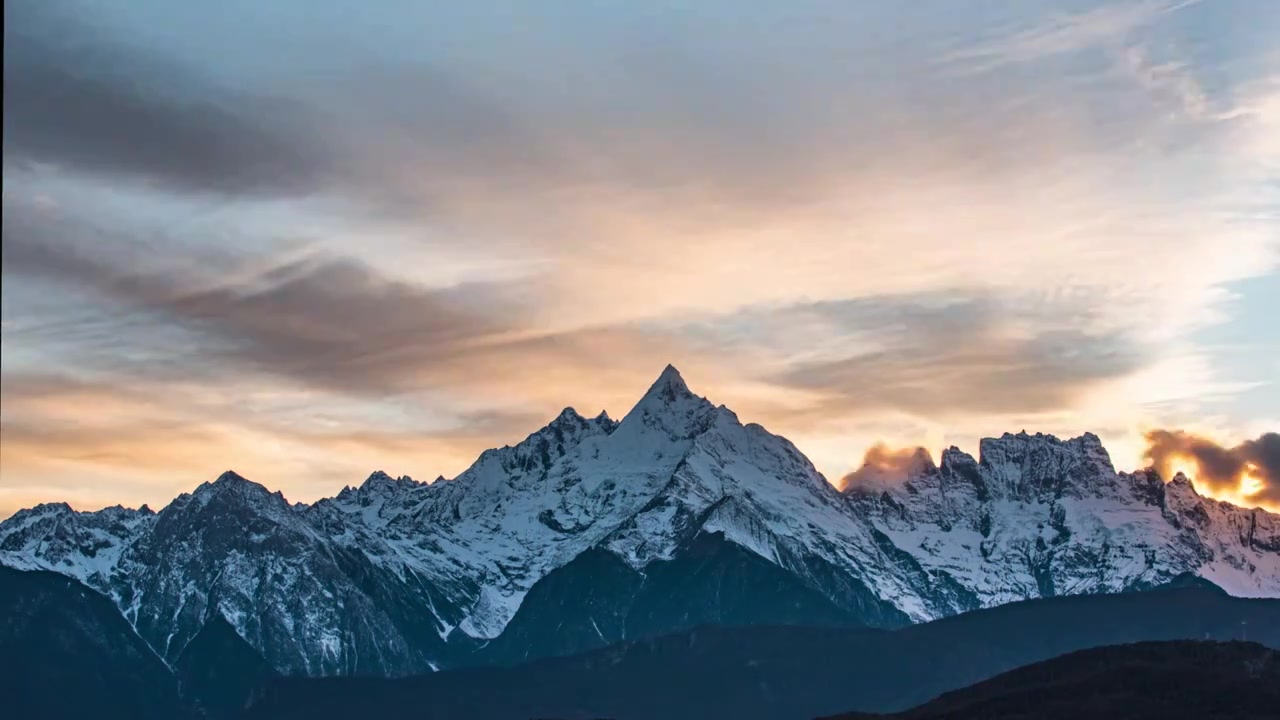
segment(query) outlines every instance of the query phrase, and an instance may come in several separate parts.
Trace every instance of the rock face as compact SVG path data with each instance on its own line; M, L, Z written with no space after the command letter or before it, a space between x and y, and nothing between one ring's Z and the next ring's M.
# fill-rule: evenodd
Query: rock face
M1148 588L1192 572L1240 596L1280 596L1280 529L1275 515L1200 498L1184 477L1165 484L1153 473L1117 474L1094 435L1063 441L1047 436L1008 435L983 442L980 460L950 449L937 467L923 455L906 483L838 492L790 442L693 394L670 366L622 421L584 417L570 409L517 445L488 451L456 479L427 484L374 472L364 484L310 505L294 504L229 471L156 512L119 508L77 513L64 504L37 506L0 523L0 563L16 568L54 570L106 594L156 653L172 664L211 619L222 618L279 672L313 675L400 675L490 659L501 662L568 652L703 623L856 623L889 628L1028 597ZM611 585L594 586L590 575L607 570ZM571 630L563 634L541 632L544 624Z

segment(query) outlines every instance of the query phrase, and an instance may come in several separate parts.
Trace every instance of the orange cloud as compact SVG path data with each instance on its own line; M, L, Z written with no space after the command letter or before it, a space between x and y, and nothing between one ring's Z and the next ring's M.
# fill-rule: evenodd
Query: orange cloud
M162 506L178 494L231 469L284 493L291 501L310 501L361 481L375 469L427 479L460 473L484 448L518 439L538 422L525 415L471 416L456 427L417 432L412 429L356 429L351 421L330 426L323 416L303 420L252 408L253 388L206 390L159 382L144 386L114 386L44 377L6 377L0 431L0 518L38 502L66 501L86 511L113 504Z
M1210 438L1179 430L1153 430L1144 434L1147 442L1146 459L1166 478L1180 471L1191 477L1202 494L1243 506L1260 506L1272 511L1280 511L1280 433L1270 432L1233 446L1224 445Z
M853 472L846 475L837 486L842 490L858 487L871 488L879 488L904 482L915 472L933 465L933 460L928 450L922 447L909 447L893 449L882 443L877 443L866 452L861 466Z

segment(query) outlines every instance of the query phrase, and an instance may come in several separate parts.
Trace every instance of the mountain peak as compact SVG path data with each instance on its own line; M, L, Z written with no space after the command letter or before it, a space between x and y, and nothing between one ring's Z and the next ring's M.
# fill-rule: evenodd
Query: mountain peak
M666 416L674 413L678 415L699 414L704 410L712 409L712 404L704 397L700 397L691 392L675 365L667 365L662 372L627 415L627 419L634 415Z
M658 398L666 402L673 402L679 398L694 397L679 371L673 365L668 364L646 393L645 398Z
M631 427L628 432L635 432L639 426L660 427L671 436L688 438L695 434L697 428L703 428L715 409L708 400L691 392L676 368L669 364L638 402L624 418L618 428Z
M411 477L406 475L394 477L380 470L372 472L360 487L360 491L369 492L373 491L386 492L400 488L417 486L422 485Z
M261 484L251 481L231 470L227 470L212 482L206 482L197 487L191 496L200 500L202 505L215 496L234 496L239 498L264 497L275 495L283 501L283 495L278 491L274 494Z
M251 482L245 478L232 470L226 470L214 481L214 485L222 484L243 483Z
M592 428L599 428L607 433L611 431L616 424L604 411L594 418L589 419L579 413L572 407L567 407L540 432L551 431L559 438L562 433L569 433L575 436Z
M392 485L396 480L382 470L378 470L371 473L361 486L362 489Z
M67 502L50 502L48 503L41 503L26 511L34 515L53 514L71 514L75 512Z
M553 422L560 421L581 422L585 420L572 406L564 408Z

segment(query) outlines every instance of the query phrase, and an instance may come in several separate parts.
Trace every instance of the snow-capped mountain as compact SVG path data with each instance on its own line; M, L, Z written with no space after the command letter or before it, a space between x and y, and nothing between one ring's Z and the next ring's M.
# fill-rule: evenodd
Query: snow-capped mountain
M1200 498L1184 477L1166 485L1152 473L1117 474L1094 435L1064 442L1048 436L1010 436L983 442L980 461L951 449L937 467L923 455L906 483L838 492L791 443L690 392L677 370L669 366L624 419L584 418L571 408L515 446L487 451L458 478L425 484L376 472L362 485L311 505L293 504L230 471L158 511L112 508L88 514L53 504L22 511L0 524L0 563L20 569L47 569L69 575L109 596L157 653L172 663L209 619L223 618L277 669L306 674L402 674L457 664L508 629L532 589L544 600L591 587L601 567L619 577L618 593L598 592L576 620L588 645L725 618L793 620L806 614L888 627L1029 597L1150 587L1187 573L1201 574L1236 594L1280 596L1280 536L1276 516ZM524 617L496 647L524 643L541 619ZM642 608L631 607L630 587L658 599ZM561 612L559 600L525 607L522 613ZM684 587L692 588L680 607L669 602ZM519 658L554 651L522 648ZM556 653L580 646L559 642ZM753 582L732 582L746 572Z
M19 569L48 569L70 575L113 599L125 617L161 657L172 663L213 614L220 614L282 671L310 674L372 673L395 674L422 670L441 651L441 622L435 619L435 605L454 587L448 580L432 581L416 574L391 572L377 563L378 543L369 542L369 553L328 534L310 518L306 507L289 504L281 495L230 472L179 497L158 513L111 508L95 513L76 513L60 503L22 511L0 526L0 562Z
M984 607L1035 596L1112 592L1159 585L1187 572L1203 576L1236 596L1273 597L1280 593L1280 516L1257 509L1248 510L1198 495L1189 480L1180 474L1167 484L1152 470L1117 474L1097 436L1088 433L1065 442L1052 436L1020 434L982 440L979 460L953 447L943 452L940 465L934 465L926 454L917 454L906 482L851 487L845 491L856 510L930 573L945 574L979 597Z

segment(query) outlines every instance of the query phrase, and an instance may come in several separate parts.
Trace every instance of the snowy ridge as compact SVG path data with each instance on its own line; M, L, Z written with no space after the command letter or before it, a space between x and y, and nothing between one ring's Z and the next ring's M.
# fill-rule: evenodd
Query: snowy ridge
M1117 474L1097 437L1091 434L1065 441L1048 435L1020 433L982 440L979 460L953 448L943 452L941 467L926 463L901 484L850 488L845 491L855 508L928 571L946 574L979 598L984 606L1037 596L1121 591L1159 585L1187 572L1202 575L1237 596L1280 596L1280 546L1277 542L1277 516L1259 509L1249 510L1198 496L1189 480L1180 475L1166 485L1153 470Z
M880 481L839 493L790 442L692 393L670 365L622 421L565 411L519 444L486 451L459 477L428 484L375 471L363 484L308 506L294 503L231 472L176 499L159 512L118 508L79 514L63 504L26 509L0 524L0 562L18 568L60 571L110 595L145 640L171 661L212 615L220 614L279 670L308 674L403 674L450 666L459 653L501 633L535 583L590 548L608 550L642 573L650 562L671 559L701 533L715 533L776 565L871 625L890 626L1030 597L1151 587L1190 571L1239 595L1280 596L1280 523L1275 515L1205 499L1181 476L1166 484L1152 472L1116 473L1096 435L1067 440L1022 434L983 440L979 460L952 448L936 464L921 454L905 482Z
M147 533L156 515L146 506L136 510L116 506L93 512L75 512L66 503L52 503L21 510L0 525L0 562L16 569L39 569L52 570L72 577L89 586L104 590L109 588L126 550L140 537Z

